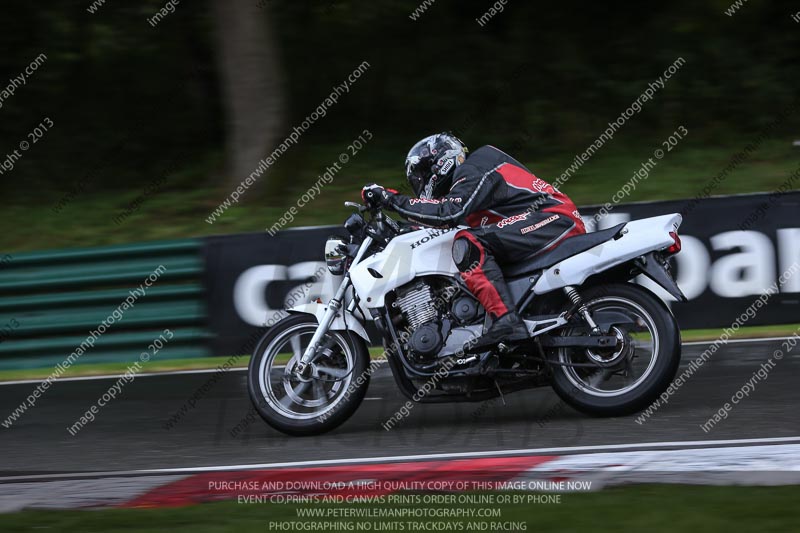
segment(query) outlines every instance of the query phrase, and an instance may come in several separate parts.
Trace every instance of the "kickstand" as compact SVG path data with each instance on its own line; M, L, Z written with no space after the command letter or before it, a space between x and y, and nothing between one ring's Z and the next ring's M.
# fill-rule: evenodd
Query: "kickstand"
M495 385L498 391L498 392L503 404L503 406L506 406L506 402L505 401L504 396L500 387L496 379L495 378L494 383Z

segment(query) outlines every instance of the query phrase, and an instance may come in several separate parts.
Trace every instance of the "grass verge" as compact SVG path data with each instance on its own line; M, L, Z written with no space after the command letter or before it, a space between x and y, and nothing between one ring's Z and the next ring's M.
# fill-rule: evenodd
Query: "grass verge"
M480 504L432 504L415 505L396 503L362 504L238 504L234 502L215 503L168 509L77 511L28 511L0 516L0 530L7 533L37 530L95 532L161 531L202 533L288 531L586 531L595 533L701 531L707 533L797 531L796 501L800 495L800 487L721 487L666 485L636 485L610 488L598 492L561 494L557 504L553 500L531 499L533 493L471 493L464 496L485 497ZM376 510L383 509L473 509L500 510L500 517L451 518L447 517L360 518L350 517L314 518L298 517L298 509L354 509ZM519 503L496 503L500 495L521 498Z
M152 359L148 364L143 374L175 371L202 370L214 369L228 361L230 356L176 359L157 361ZM79 377L123 374L130 364L126 362L117 363L77 364L69 368L61 377ZM751 339L790 336L800 330L800 324L758 326L741 328L732 339ZM30 368L14 370L0 370L0 382L9 381L44 379L53 371L51 367L45 368ZM682 331L682 342L705 341L711 341L719 338L722 333L722 329L698 329ZM250 355L244 355L236 359L236 367L245 367L249 364ZM379 347L371 347L370 354L373 359L381 356L383 349Z

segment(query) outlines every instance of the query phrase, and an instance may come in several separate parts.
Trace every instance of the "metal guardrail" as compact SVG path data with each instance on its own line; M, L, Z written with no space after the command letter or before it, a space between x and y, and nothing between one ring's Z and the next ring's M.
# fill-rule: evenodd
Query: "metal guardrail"
M15 254L0 270L0 369L52 366L62 361L71 353L135 290L162 264L164 269L155 282L96 341L80 358L80 362L133 362L165 328L170 328L175 335L156 357L162 359L205 356L211 354L206 344L210 334L206 328L207 314L203 283L204 267L202 257L204 242L198 239Z

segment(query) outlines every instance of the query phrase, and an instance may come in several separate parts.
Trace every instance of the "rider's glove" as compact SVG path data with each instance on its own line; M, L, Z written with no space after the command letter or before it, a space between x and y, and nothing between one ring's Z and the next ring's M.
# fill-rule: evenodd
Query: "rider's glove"
M388 205L391 199L397 192L391 189L386 189L383 187L373 183L363 186L361 194L363 202L367 207L374 208L379 208Z

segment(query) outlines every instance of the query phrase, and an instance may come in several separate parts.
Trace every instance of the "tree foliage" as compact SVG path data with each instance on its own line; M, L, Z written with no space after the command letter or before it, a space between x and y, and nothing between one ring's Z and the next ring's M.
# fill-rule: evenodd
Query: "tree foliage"
M271 15L287 98L279 138L285 135L364 59L372 68L303 141L305 150L333 138L345 144L355 132L369 126L380 136L396 138L402 150L417 136L443 129L456 129L475 143L524 141L528 151L550 151L591 141L679 56L687 63L625 131L631 135L681 124L713 140L749 134L773 120L797 95L800 28L789 16L799 10L795 1L747 2L732 18L724 14L729 0L682 0L654 3L507 0L506 8L482 27L475 21L494 4L488 0L437 0L414 22L408 17L420 4L418 0L321 0L313 3L284 0L243 0L256 21ZM154 29L145 20L163 6L162 1L146 0L134 3L109 0L94 15L86 12L91 0L4 3L0 81L17 75L41 52L49 59L0 110L0 156L12 150L43 117L50 117L57 125L8 175L0 176L4 192L65 191L91 173L97 188L131 187L151 181L154 174L178 167L185 178L204 183L229 183L221 157L226 141L226 99L234 96L221 89L220 47L215 44L216 17L211 2L184 2ZM798 129L799 117L791 116L783 127Z

